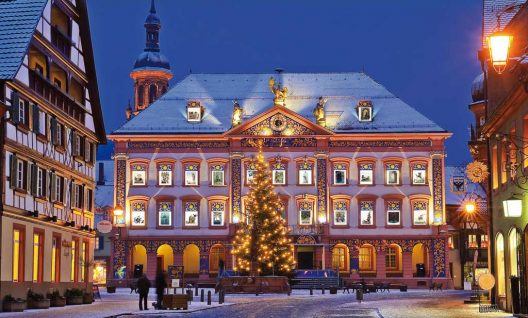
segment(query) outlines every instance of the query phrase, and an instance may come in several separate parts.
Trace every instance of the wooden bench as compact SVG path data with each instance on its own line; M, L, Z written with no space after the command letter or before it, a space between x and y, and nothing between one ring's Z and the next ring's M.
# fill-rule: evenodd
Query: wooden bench
M188 308L188 295L186 294L171 294L167 295L163 295L163 308L170 309L178 309L187 310Z

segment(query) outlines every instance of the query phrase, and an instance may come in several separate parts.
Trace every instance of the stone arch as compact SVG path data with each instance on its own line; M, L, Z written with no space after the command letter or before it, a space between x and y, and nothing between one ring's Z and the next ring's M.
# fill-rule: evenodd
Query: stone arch
M398 272L402 271L403 266L403 251L400 245L395 243L390 243L392 244L388 244L385 251L386 251L385 263L387 272Z
M506 296L506 281L505 274L506 276L505 265L505 247L504 236L502 232L498 232L496 236L496 242L495 240L496 246L495 250L496 256L495 258L496 262L496 268L497 290L497 294L500 296Z
M225 271L226 259L226 250L223 244L218 243L213 245L212 245L209 251L209 272L212 273L218 273L220 272L221 262L223 265L223 267Z
M183 251L184 274L198 275L200 271L200 250L198 246L194 244L188 244Z
M341 271L347 271L347 273L350 266L350 256L349 249L347 245L342 243L338 243L333 246L331 250L332 254L332 269L338 268L340 272Z
M429 269L429 249L427 245L423 243L418 243L413 246L412 251L412 264L413 276L418 276L417 269L417 264L424 264L425 270L425 275L427 278L430 274Z
M147 273L147 250L145 246L141 244L137 244L133 246L131 256L131 264L130 275L134 275L134 271L135 265L142 265L142 269L143 273Z
M376 268L376 252L377 254L376 248L371 244L366 244L368 243L360 245L358 250L359 262L359 271L362 272L375 272Z
M172 266L174 263L174 254L173 249L170 245L166 244L163 244L158 247L156 252L157 254L157 270L162 270L166 271L168 270L168 266Z

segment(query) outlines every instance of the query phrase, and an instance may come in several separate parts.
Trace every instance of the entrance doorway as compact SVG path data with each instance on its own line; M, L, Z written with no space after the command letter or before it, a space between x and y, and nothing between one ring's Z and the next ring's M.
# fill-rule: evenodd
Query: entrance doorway
M161 272L163 270L164 266L164 260L163 256L157 256L157 260L156 265L157 272Z
M313 247L299 246L301 247L297 247L297 265L298 269L314 269L314 263L315 259L314 254L314 247Z

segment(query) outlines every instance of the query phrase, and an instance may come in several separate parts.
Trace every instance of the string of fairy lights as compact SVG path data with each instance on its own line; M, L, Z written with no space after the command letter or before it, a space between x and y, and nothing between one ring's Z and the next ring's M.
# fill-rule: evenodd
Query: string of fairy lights
M276 192L271 182L271 173L262 151L262 145L258 145L258 155L250 160L255 167L255 173L253 181L249 186L249 193L246 205L246 220L240 223L233 241L233 255L235 255L235 263L234 270L255 275L283 273L289 273L295 266L294 249L286 223L282 216L284 209Z

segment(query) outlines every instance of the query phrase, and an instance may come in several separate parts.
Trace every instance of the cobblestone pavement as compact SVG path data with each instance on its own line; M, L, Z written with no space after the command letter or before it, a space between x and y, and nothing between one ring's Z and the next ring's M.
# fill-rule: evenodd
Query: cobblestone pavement
M410 290L406 292L393 291L388 293L365 294L363 303L358 303L355 299L355 294L344 294L340 293L336 295L322 294L318 290L312 297L307 290L295 290L291 296L283 295L226 295L226 304L218 305L216 295L213 299L213 304L209 306L198 301L193 301L190 306L190 311L185 312L177 311L156 311L152 310L141 312L137 311L138 301L138 296L134 294L130 295L126 289L118 290L117 294L107 294L102 292L102 300L98 300L93 304L89 305L69 306L61 308L52 308L45 310L27 310L21 313L0 313L0 318L22 317L35 318L62 317L85 318L112 317L135 318L145 317L149 318L166 317L214 317L239 318L310 317L318 318L327 317L407 318L413 317L434 318L454 317L458 318L481 317L513 317L509 314L500 312L479 314L477 305L464 305L463 300L469 298L469 292L459 291L430 292L426 290ZM153 290L150 294L149 305L155 300Z

